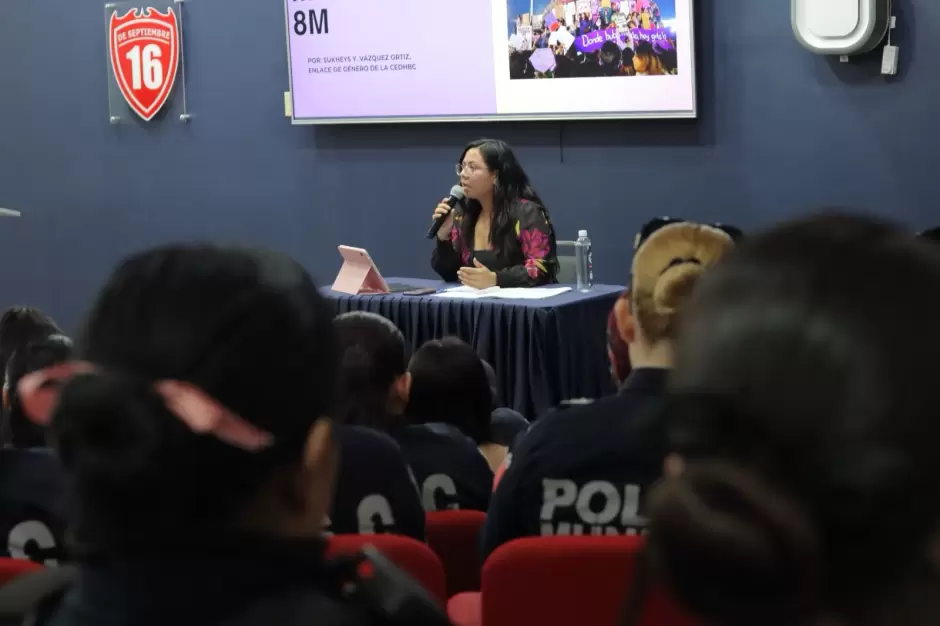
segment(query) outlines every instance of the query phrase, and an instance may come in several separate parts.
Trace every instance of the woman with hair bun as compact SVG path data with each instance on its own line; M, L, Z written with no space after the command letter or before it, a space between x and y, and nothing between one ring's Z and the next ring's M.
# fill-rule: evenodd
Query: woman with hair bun
M325 562L322 526L331 501L337 456L331 412L339 356L332 311L301 266L286 256L269 252L205 246L172 246L135 255L121 264L97 298L77 346L78 359L25 376L18 386L23 409L36 423L50 424L77 505L73 522L79 573L50 626L202 626L239 620L238 624L375 624L367 608L343 595L339 571Z
M649 563L680 603L715 626L775 625L934 626L940 622L940 424L937 413L937 355L940 351L940 259L933 245L892 227L862 218L831 214L786 224L748 240L701 284L688 304L696 311L684 325L663 419L671 423L666 480L650 494ZM872 297L873 286L891 285L891 297Z
M483 533L484 554L517 537L553 534L587 534L635 533L644 525L638 508L644 490L660 477L665 453L662 423L645 418L649 408L664 394L667 374L672 366L678 320L696 283L733 248L734 242L729 234L716 227L659 219L646 226L638 237L631 275L630 307L621 307L617 313L623 317L617 324L621 337L627 345L631 370L617 395L541 418L519 442L493 495ZM580 497L588 506L576 506Z

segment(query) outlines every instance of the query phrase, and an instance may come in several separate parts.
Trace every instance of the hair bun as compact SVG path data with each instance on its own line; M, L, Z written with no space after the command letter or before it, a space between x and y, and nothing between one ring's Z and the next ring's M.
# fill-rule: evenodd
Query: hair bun
M161 412L168 413L165 403L151 386L106 373L79 375L70 381L61 392L59 404L53 416L53 431L55 443L65 466L76 480L80 489L88 485L96 491L108 490L112 492L127 487L133 488L149 462L163 435L161 424L171 420L161 420Z
M657 314L665 316L675 315L692 291L705 269L702 264L694 260L682 260L671 265L664 270L656 282L653 291L653 303Z
M769 486L750 472L728 465L691 463L679 477L667 479L655 488L649 502L650 526L649 544L654 563L662 569L667 583L678 599L702 616L730 626L759 623L797 623L798 619L814 609L818 598L821 572L820 540L814 524L799 504Z

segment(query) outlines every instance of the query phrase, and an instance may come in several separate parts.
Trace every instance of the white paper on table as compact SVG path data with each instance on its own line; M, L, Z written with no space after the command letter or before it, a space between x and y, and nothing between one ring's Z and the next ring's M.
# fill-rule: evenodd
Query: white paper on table
M547 299L571 291L571 287L561 287L551 288L541 287L539 288L505 288L488 296L490 297L504 299L536 300Z
M481 299L486 298L528 300L538 300L547 299L571 291L571 287L541 288L506 288L494 287L480 290L464 286L456 287L434 294L434 297L450 299Z
M493 297L493 294L500 290L499 286L486 289L477 289L465 286L461 286L444 290L433 295L433 297L455 299L479 299L487 297Z

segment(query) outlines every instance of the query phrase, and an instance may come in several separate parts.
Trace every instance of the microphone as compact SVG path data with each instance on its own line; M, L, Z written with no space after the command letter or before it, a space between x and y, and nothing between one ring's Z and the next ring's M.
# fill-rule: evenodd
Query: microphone
M455 205L466 196L463 189L460 185L454 185L450 191L450 195L445 201L452 211ZM427 239L434 239L442 225L451 212L445 214L440 216L434 220L426 235Z

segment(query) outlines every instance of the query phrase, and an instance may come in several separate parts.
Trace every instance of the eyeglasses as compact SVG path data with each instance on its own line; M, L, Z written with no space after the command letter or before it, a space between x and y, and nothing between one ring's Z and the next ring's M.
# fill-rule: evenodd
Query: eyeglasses
M467 170L467 173L472 175L481 169L481 167L474 163L468 163L464 164L458 163L455 165L455 169L457 176L461 175L464 170Z
M634 250L636 250L652 236L655 232L668 225L687 222L694 223L684 219L668 217L657 217L646 223L636 235L634 243ZM742 239L744 235L742 230L734 226L720 223L705 224L706 225L718 229L725 233L736 243Z

